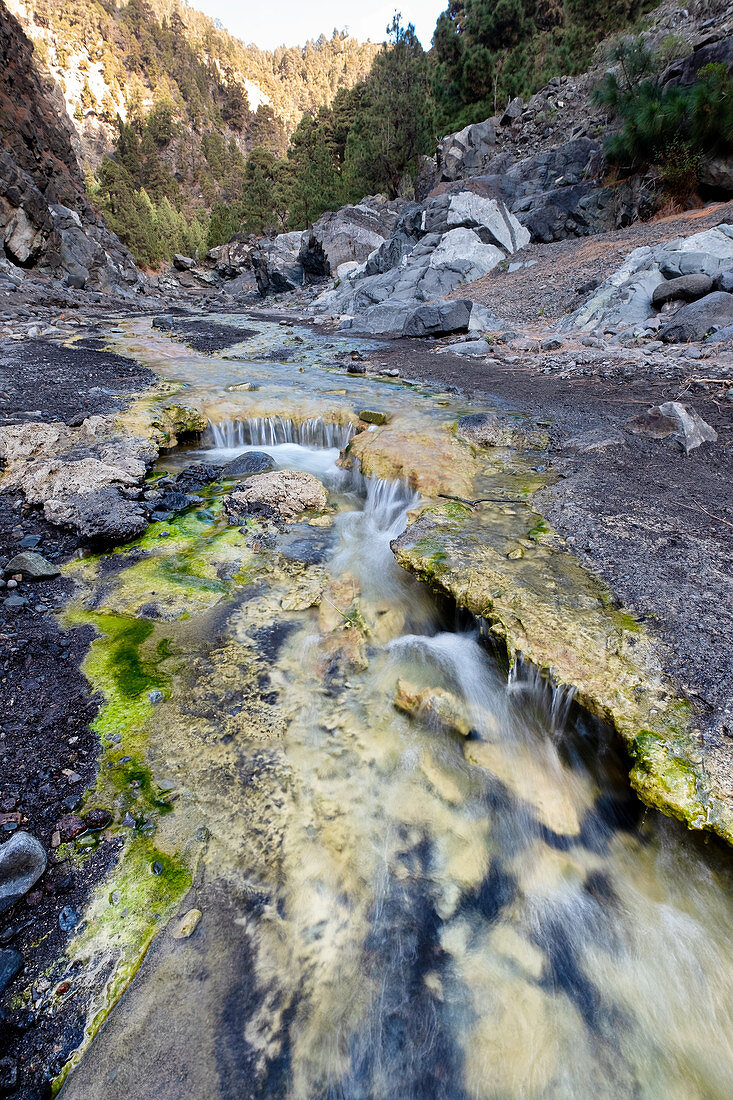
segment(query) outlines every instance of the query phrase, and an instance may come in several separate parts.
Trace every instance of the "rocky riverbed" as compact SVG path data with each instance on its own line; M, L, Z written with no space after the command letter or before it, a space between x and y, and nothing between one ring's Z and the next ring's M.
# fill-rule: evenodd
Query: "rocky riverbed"
M643 675L630 699L637 708L645 677L664 688L651 710L677 697L698 743L676 746L716 784L716 800L726 802L730 719L729 523L730 431L726 354L695 361L695 382L675 359L612 343L595 349L538 325L497 343L481 359L459 355L446 341L359 341L300 326L288 310L278 314L160 315L155 319L96 318L69 333L48 314L7 333L6 426L38 419L66 427L65 462L94 459L75 436L90 415L120 420L156 451L174 442L159 413L175 404L223 425L219 436L163 457L159 487L137 476L125 491L150 528L121 555L94 543L100 532L54 528L18 494L3 494L3 558L21 551L42 554L54 571L81 549L88 556L58 579L36 580L10 573L0 610L5 641L2 804L4 832L35 835L48 855L48 869L1 918L8 973L22 965L8 986L3 1069L11 1096L39 1095L83 1040L106 983L114 997L127 985L156 927L144 915L151 905L165 923L195 882L179 913L203 912L214 960L227 940L231 908L250 911L232 877L295 840L283 821L258 855L249 845L221 880L224 837L261 828L260 802L243 799L232 821L210 776L181 738L193 715L210 746L224 739L209 763L224 774L256 775L263 796L288 813L288 788L297 779L304 729L282 758L271 737L303 702L298 692L290 699L277 654L312 600L326 650L311 673L336 699L374 658L372 639L396 637L388 602L369 594L370 579L353 558L324 588L322 563L332 551L333 506L308 485L308 476L336 496L336 517L351 507L324 474L345 443L365 472L405 486L378 541L400 535L400 510L415 505L414 490L433 503L414 529L437 519L461 530L487 528L504 584L523 586L530 570L575 557L592 571L556 575L556 608L568 627L564 647L584 649L592 637L576 617L585 600L624 618L622 631L659 640L632 660ZM162 939L134 998L68 1085L72 1096L98 1090L120 1043L143 1038L149 993L172 967L184 989L194 976L180 967ZM473 606L447 576L448 535L430 530L411 567L484 618L498 644L532 653L533 629L543 632L542 601L523 612L522 643L494 592L494 608ZM231 508L216 488L232 455L257 444L273 455L276 468L306 462L297 490L275 478L274 491L231 493ZM477 721L451 679L410 687L416 666L410 659L402 697L433 726ZM130 648L118 628L132 613L151 635L135 640L144 707L130 696L132 727L122 723L110 659ZM677 429L648 418L648 409L682 401L692 405L718 437L686 454ZM689 810L697 794L668 787L661 799L652 779L636 774L636 787L649 802L727 831L726 819L710 806ZM604 821L638 822L618 745L614 776L594 777L616 808ZM125 898L129 876L150 847L154 889L131 898L120 923L110 926L106 907L115 891ZM569 817L562 786L535 805L543 828L573 837L584 796ZM558 660L553 670L605 718L621 713L618 701L603 702L587 676L576 684ZM475 761L510 787L517 767L483 749L480 736ZM426 765L442 806L455 804L446 771ZM262 786L264 759L243 748L242 703L251 741L267 744L268 781ZM243 975L265 947L256 934L241 946ZM234 646L229 606L248 635L245 656ZM251 1072L266 1090L274 1068L263 1053ZM681 861L698 858L678 829L672 839ZM446 434L440 427L483 412L490 418ZM180 1020L167 1041L181 1053L190 1036ZM189 763L174 776L166 737ZM222 1005L235 993L217 980L210 992ZM77 669L93 635L102 632L86 661L86 680ZM276 592L279 603L252 601L249 591ZM366 680L353 698L377 699ZM257 980L236 994L257 1000ZM611 588L586 589L594 572ZM198 852L202 828L216 838ZM556 544L543 518L567 540ZM346 797L338 784L322 799ZM716 876L728 859L715 851ZM104 778L124 771L123 787ZM535 766L546 750L532 742ZM164 741L152 737L153 712ZM290 1026L278 1023L279 1048ZM460 503L487 496L500 503ZM187 676L179 655L195 662ZM311 526L296 523L305 507ZM234 526L219 526L227 509Z

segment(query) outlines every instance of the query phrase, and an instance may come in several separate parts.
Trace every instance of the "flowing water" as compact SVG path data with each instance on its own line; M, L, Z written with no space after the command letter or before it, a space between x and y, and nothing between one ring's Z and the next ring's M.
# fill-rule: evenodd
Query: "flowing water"
M204 915L190 940L158 935L134 982L64 1089L64 1098L328 1098L332 1100L545 1097L726 1098L733 1094L733 990L730 859L719 844L702 845L676 824L642 808L628 788L624 760L611 735L519 663L508 678L487 648L479 625L461 621L397 566L389 547L419 499L405 481L367 478L337 463L353 432L347 413L365 406L388 409L426 431L469 410L457 398L333 373L322 365L339 345L299 329L290 336L262 321L254 339L218 357L198 356L139 322L119 334L118 343L167 377L183 382L213 422L198 446L167 455L160 468L173 472L194 461L223 462L247 449L267 450L278 466L312 472L329 489L330 520L295 523L281 533L225 528L216 491L187 519L157 525L142 544L79 567L85 605L100 613L142 617L153 626L149 646L165 641L166 699L106 750L110 773L129 750L139 755L162 790L176 789L174 808L155 822L158 850L185 853L194 881L181 911L196 906ZM517 473L495 464L478 473L477 489L516 493ZM531 527L530 508L506 506L494 514L510 527ZM394 706L400 692L426 693L414 715ZM291 361L264 359L265 351L285 345ZM235 567L239 581L223 595L215 585L231 579Z

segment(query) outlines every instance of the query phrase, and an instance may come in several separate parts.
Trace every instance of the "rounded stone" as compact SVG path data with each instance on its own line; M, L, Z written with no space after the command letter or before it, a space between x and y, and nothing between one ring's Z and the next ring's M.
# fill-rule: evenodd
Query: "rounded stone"
M8 908L29 891L45 871L47 862L46 851L38 840L24 830L19 830L13 834L10 840L0 847L0 913Z
M224 466L222 473L223 478L228 479L243 477L272 470L275 464L270 455L259 451L246 451L237 456Z

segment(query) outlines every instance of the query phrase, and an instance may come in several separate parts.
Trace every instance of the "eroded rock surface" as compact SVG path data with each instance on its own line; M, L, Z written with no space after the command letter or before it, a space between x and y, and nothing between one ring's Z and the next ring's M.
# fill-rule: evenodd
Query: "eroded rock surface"
M291 520L309 510L322 511L328 505L328 494L322 483L312 475L302 471L277 470L251 476L245 483L237 487L225 500L225 511L234 520L251 513L254 506L265 506L282 519Z

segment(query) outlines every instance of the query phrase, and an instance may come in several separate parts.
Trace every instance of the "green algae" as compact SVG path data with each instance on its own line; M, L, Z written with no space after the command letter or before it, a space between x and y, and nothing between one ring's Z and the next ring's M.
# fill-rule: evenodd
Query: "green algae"
M52 1083L52 1095L57 1096L71 1070L79 1063L115 1005L133 979L157 933L174 914L192 884L192 870L184 861L156 848L148 838L137 836L127 844L103 891L96 894L86 914L85 927L72 940L68 948L69 974L72 983L75 965L81 962L96 969L111 967L111 974L88 1017L83 1040Z

